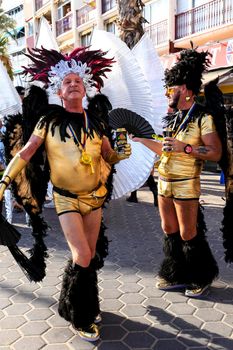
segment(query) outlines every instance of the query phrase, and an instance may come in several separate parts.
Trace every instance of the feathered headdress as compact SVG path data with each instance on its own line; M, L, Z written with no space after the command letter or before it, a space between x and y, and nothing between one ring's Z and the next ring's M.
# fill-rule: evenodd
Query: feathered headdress
M112 58L109 59L103 56L107 53L100 50L89 50L88 47L80 47L75 49L69 54L63 54L55 50L48 50L42 47L41 49L37 48L30 50L29 48L29 54L25 55L30 58L32 62L28 67L24 67L24 74L28 74L32 76L31 81L35 81L37 80L45 83L46 87L50 89L53 93L57 92L61 85L62 81L67 74L72 73L77 73L82 79L88 96L93 92L93 89L99 91L104 84L102 77L106 77L105 73L111 71L110 67L112 66L113 60Z
M210 60L211 54L207 51L198 52L197 50L193 48L193 44L191 41L191 49L186 49L181 51L177 61L174 66L170 69L166 69L164 74L166 75L164 79L166 87L185 84L189 90L192 90L194 94L198 94L200 90L202 83L202 76L203 72L207 71L207 70L211 63Z

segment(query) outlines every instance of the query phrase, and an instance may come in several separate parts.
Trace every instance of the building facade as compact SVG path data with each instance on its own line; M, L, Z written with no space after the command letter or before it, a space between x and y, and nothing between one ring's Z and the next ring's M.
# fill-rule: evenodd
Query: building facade
M213 54L211 72L205 77L206 81L215 76L220 76L220 86L224 93L230 98L233 93L233 77L232 73L233 61L233 0L228 0L144 0L144 16L147 21L145 28L152 40L165 68L170 66L174 62L179 51L183 48L190 47L190 40L201 49L207 49ZM75 47L81 45L88 45L94 28L102 29L117 34L117 0L20 0L24 10L24 40L27 48L35 47L39 33L41 16L45 17L51 26L52 32L58 44L60 51L69 52ZM18 0L7 1L12 4Z
M27 60L24 54L26 51L25 23L23 0L13 0L9 1L3 0L1 6L6 14L8 14L11 18L15 20L16 24L16 36L14 40L9 36L8 52L10 56L13 69L14 79L14 85L24 85L24 81L22 77L22 66L26 64Z

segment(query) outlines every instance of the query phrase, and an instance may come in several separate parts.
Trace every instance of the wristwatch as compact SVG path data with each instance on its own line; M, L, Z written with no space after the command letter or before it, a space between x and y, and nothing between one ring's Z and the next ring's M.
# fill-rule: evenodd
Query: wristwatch
M184 147L184 151L186 154L190 154L193 150L192 146L189 144L188 144Z

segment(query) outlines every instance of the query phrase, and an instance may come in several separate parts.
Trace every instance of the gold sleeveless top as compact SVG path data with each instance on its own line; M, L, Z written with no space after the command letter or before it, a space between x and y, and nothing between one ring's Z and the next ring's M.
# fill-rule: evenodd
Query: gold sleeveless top
M99 185L100 179L101 149L102 141L94 131L94 136L91 140L88 136L86 143L85 150L92 158L92 163L93 169L88 165L83 164L79 161L82 153L82 147L75 144L74 139L68 126L66 130L70 137L71 138L66 138L66 142L61 141L59 130L59 126L55 127L53 137L51 131L51 122L49 126L48 131L46 131L46 125L42 128L38 128L39 122L34 129L33 134L43 139L45 144L46 153L50 167L50 178L54 186L65 189L73 193L78 194L86 193L92 191ZM83 131L82 133L82 140L83 138Z
M176 152L172 152L169 156L162 155L160 161L158 169L159 174L164 177L173 179L182 178L187 178L199 176L201 172L203 164L203 161L195 158L183 152L180 153ZM188 144L195 146L199 146L203 145L201 137L205 135L216 131L212 116L206 114L201 118L200 127L198 124L198 120L189 123L187 128L183 131L180 131L176 137L176 139Z

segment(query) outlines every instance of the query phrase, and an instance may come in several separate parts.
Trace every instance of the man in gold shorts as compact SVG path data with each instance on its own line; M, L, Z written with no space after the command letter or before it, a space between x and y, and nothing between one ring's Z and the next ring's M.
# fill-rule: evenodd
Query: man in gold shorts
M99 50L89 50L85 48L77 48L68 56L52 50L41 49L31 50L29 56L33 62L24 72L30 74L33 80L43 81L53 92L58 94L64 107L56 106L48 107L48 112L40 118L30 138L26 144L12 159L3 175L0 185L0 200L2 199L4 191L14 178L18 175L43 143L50 168L50 176L53 187L54 202L61 226L72 254L72 261L68 262L64 275L58 310L60 315L70 322L78 331L81 338L90 341L96 341L99 337L99 330L96 322L100 321L97 279L97 275L94 260L102 215L102 207L108 192L105 186L111 165L121 160L129 157L131 152L129 144L124 145L124 154L119 154L110 146L107 118L107 114L110 103L103 95L97 95L91 100L87 109L83 109L83 98L94 90L99 91L103 84L102 76L110 70L113 60L105 58L103 52Z
M177 111L167 118L167 127L164 131L164 142L160 143L156 141L136 138L132 139L143 144L161 156L158 167L159 178L158 183L158 201L162 228L164 232L164 252L165 256L159 271L159 281L156 286L162 290L170 290L183 288L187 297L199 297L207 288L218 274L218 267L205 236L199 220L202 216L199 206L200 188L200 176L204 160L219 161L223 149L213 121L213 117L209 114L206 107L197 103L196 99L200 89L202 73L210 64L208 52L198 52L193 48L182 51L176 64L169 70L165 70L165 84L167 88L166 96L168 97L169 107Z

